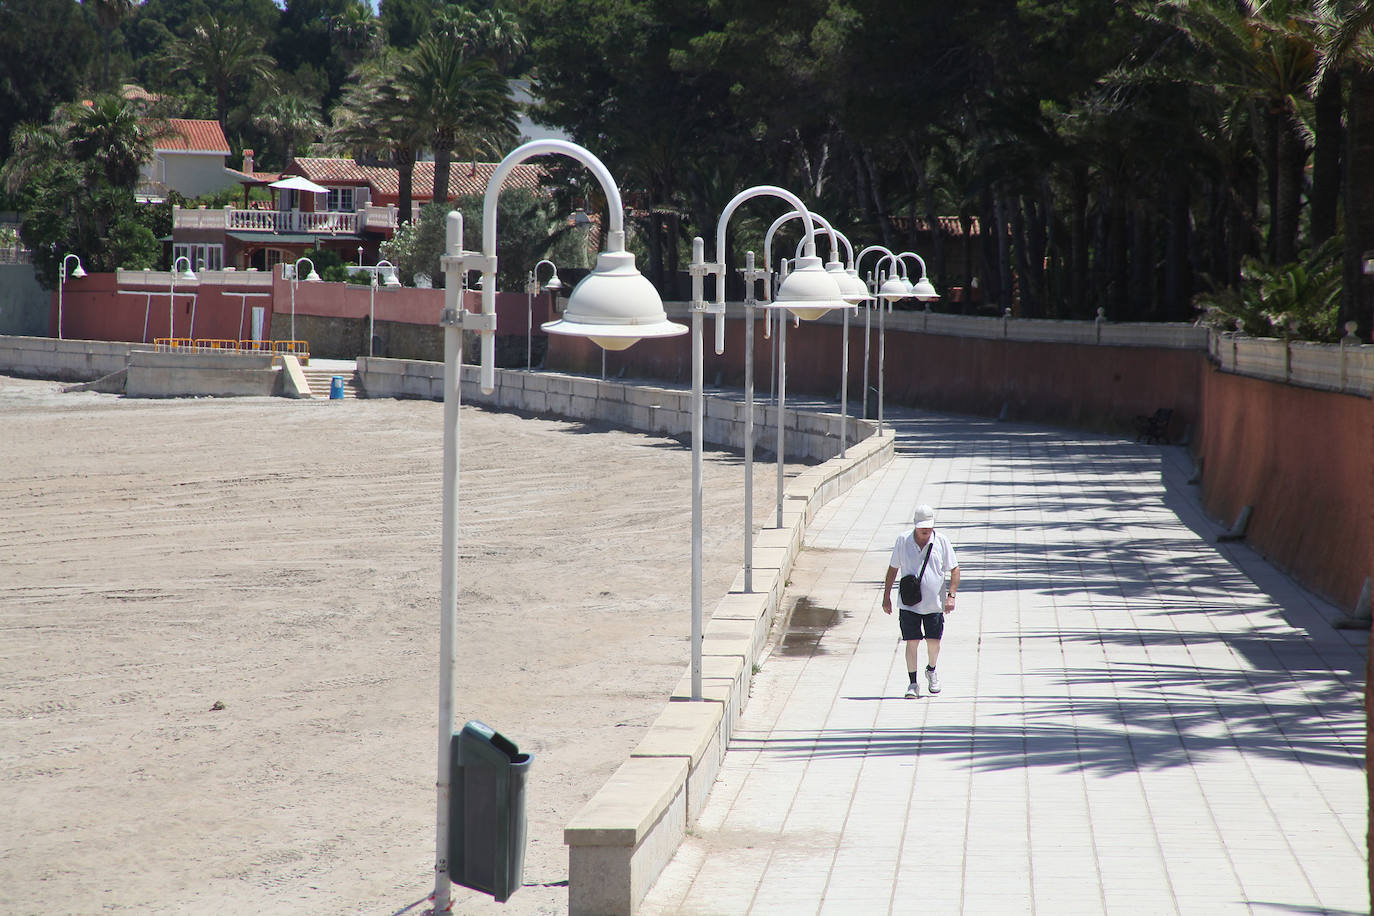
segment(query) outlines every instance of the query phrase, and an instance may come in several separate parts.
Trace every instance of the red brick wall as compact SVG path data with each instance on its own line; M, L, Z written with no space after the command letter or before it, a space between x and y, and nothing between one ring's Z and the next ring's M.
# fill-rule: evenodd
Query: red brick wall
M172 318L173 335L169 335L168 286L150 287L128 285L125 295L118 292L115 274L92 274L83 279L67 281L63 293L63 336L68 339L144 342L167 336L213 339L247 339L251 334L251 307L267 307L268 325L263 331L268 339L288 338L292 306L292 285L275 270L270 288L242 285L178 284ZM338 283L300 283L295 287L295 314L367 320L371 306L375 307L375 320L437 326L445 297L442 290L377 288L374 306L370 305L370 287ZM503 333L524 335L527 319L527 296L516 293L497 293L498 325ZM548 320L549 296L534 297L532 302L534 331L538 336L540 323ZM50 310L50 335L57 336L57 291L52 292ZM269 297L241 297L230 293L235 290L270 293ZM476 308L480 297L470 291L467 302L470 308ZM194 327L191 322L194 295Z
M254 304L271 308L271 299L248 297L246 308L241 305L245 300L226 292L235 289L250 290L247 286L224 286L178 284L171 319L174 334L169 335L169 286L129 288L130 294L119 294L114 274L105 273L67 282L63 293L63 338L151 343L155 338L173 336L221 339L245 339L251 332L251 309ZM51 336L57 335L58 304L55 290L51 297L50 316Z
M999 415L1005 406L1009 418L1119 431L1133 429L1133 418L1168 406L1176 411L1171 433L1177 438L1198 418L1199 374L1206 365L1205 355L1196 351L1015 342L888 331L886 335L886 403L989 416ZM804 322L787 330L787 391L839 399L843 327ZM690 335L637 343L628 350L606 354L607 375L656 378L689 385L691 368ZM709 386L719 375L723 384L737 387L743 384L743 321L728 322L725 354L714 354L713 318L704 321L704 376ZM549 367L599 375L601 350L586 340L556 336L550 344ZM851 322L849 344L849 391L852 402L860 402L863 379L864 334L862 316ZM755 334L755 384L767 390L772 342L763 338L761 324ZM878 337L876 323L871 332L869 385L877 388Z
M1248 541L1281 567L1344 609L1353 608L1365 577L1374 569L1374 493L1370 472L1372 416L1368 399L1217 373L1199 351L1020 342L891 332L887 333L886 394L889 404L992 416L1006 409L1007 417L1130 434L1134 417L1168 406L1176 410L1170 434L1176 439L1191 427L1194 451L1204 457L1206 507L1213 517L1229 525L1243 504L1254 506ZM806 323L788 330L788 391L838 397L841 327ZM690 336L638 343L627 351L607 353L607 373L690 383ZM705 382L739 386L743 375L743 322L729 322L725 355L714 354L712 318L704 321ZM548 365L598 375L602 351L583 339L553 337ZM856 406L861 396L863 345L862 321L850 325L850 398ZM770 342L756 334L756 385L767 391ZM876 332L869 381L876 386Z
M1374 562L1361 563L1355 558L1374 556L1370 467L1371 416L1370 399L1257 380L1208 369L1203 376L1203 419L1195 448L1204 463L1203 483L1207 512L1224 523L1232 521L1244 505L1254 506L1246 540L1281 567L1346 610L1353 610L1364 580L1374 568Z

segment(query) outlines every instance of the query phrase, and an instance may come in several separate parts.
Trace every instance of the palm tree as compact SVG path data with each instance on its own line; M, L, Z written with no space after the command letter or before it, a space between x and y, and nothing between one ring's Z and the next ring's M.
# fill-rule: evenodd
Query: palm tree
M1292 0L1215 0L1164 0L1144 16L1174 25L1185 38L1214 61L1215 86L1221 93L1254 102L1268 125L1269 145L1265 158L1270 171L1270 214L1269 258L1276 263L1288 263L1296 258L1303 172L1309 153L1307 138L1308 87L1316 71L1319 36L1314 25L1303 16L1304 7Z
M515 15L496 7L478 11L460 7L443 7L436 31L447 31L469 57L489 57L503 74L527 46L526 38Z
M211 16L193 26L189 35L171 42L166 53L173 73L188 74L192 79L204 81L212 89L216 102L216 115L222 126L226 123L230 91L238 80L254 78L270 85L275 82L275 60L262 50L263 39L242 25Z
M401 68L400 83L413 101L413 113L435 155L434 202L447 201L450 166L454 154L469 155L493 154L516 140L515 105L504 79L489 59L469 59L450 35L439 33L425 36Z
M68 134L70 151L74 159L91 163L113 187L132 189L137 184L141 166L152 158L154 140L160 131L156 123L143 120L131 103L117 96L109 95L96 98L90 106L75 106Z
M349 66L354 66L359 61L380 52L385 45L382 24L365 0L352 0L341 12L331 17L331 33L335 42Z
M297 147L303 141L310 141L321 135L327 128L321 119L318 106L299 95L288 93L271 96L264 101L252 118L252 125L281 147L283 168L295 157Z
M1374 3L1369 0L1325 0L1318 5L1318 20L1322 36L1320 61L1313 81L1319 85L1332 72L1344 70L1348 76L1347 131L1344 170L1345 236L1344 279L1340 321L1359 320L1363 334L1370 334L1367 305L1361 302L1363 286L1362 265L1367 253L1374 250L1374 181L1367 173L1367 164L1374 160ZM1374 882L1374 861L1370 861L1370 877Z
M62 134L50 125L42 125L25 121L17 126L11 136L11 153L0 168L0 184L7 194L16 195L39 175L49 169L53 163L62 161L64 152Z
M355 81L347 86L333 110L333 128L330 133L332 142L347 149L350 155L377 158L391 163L398 171L398 207L403 219L409 219L413 205L413 179L416 151L424 142L420 129L410 115L412 101L398 77L402 56L384 51L355 69L353 76Z
M151 155L157 124L141 119L133 105L115 95L101 95L88 105L73 103L57 107L47 125L24 124L14 133L14 152L0 172L7 189L26 199L26 212L21 232L34 254L37 269L47 282L55 279L61 251L79 252L88 269L111 269L127 257L151 256L136 238L133 192L141 166ZM150 233L146 236L149 248L154 244Z
M120 23L134 8L136 4L135 0L94 0L93 7L100 33L103 49L103 68L102 87L111 88L110 71L110 60L113 35Z

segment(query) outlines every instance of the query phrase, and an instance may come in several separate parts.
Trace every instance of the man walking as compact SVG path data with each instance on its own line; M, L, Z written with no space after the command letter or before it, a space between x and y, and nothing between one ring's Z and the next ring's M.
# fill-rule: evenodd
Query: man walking
M942 688L936 668L946 616L954 610L960 575L956 554L948 539L934 530L935 512L929 505L921 504L915 509L913 530L905 532L896 539L885 579L882 606L884 613L892 614L891 588L900 573L902 584L899 593L899 621L910 683L904 695L908 698L920 697L919 647L923 638L927 648L926 680L930 694L938 694ZM950 580L947 594L941 594L946 577Z

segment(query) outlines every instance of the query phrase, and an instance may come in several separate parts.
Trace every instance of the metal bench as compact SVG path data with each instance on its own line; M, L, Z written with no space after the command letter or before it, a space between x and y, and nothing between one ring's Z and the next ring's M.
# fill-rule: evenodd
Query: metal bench
M1168 442L1168 430L1173 412L1172 408L1159 408L1150 416L1135 416L1136 442L1154 443L1159 444Z

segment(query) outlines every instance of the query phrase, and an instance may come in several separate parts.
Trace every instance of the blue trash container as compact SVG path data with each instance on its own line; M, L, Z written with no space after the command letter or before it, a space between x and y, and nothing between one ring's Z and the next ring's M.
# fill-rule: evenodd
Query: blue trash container
M332 377L330 389L330 399L343 399L344 395L344 377L336 375Z

